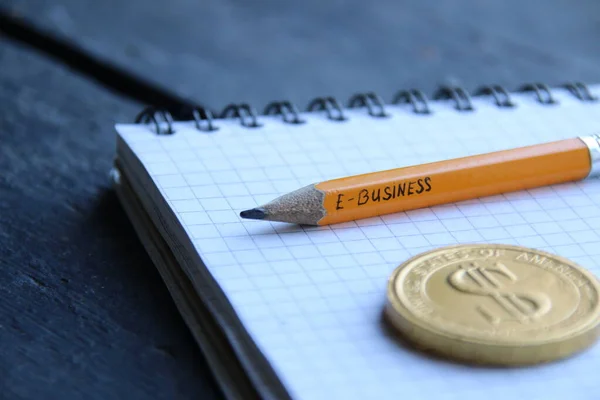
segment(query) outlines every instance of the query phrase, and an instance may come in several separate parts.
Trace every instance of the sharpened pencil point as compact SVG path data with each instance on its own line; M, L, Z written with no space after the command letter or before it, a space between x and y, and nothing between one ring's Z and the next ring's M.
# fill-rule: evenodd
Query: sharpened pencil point
M240 217L247 219L261 220L265 218L267 214L266 213L264 209L260 208L255 208L253 209L245 210L240 213Z

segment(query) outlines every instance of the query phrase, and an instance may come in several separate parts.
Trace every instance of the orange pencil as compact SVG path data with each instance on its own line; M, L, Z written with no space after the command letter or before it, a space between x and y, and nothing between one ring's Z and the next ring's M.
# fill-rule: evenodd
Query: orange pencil
M277 221L313 225L327 225L480 197L571 181L581 180L600 173L600 135L593 135L478 155L346 177L312 184L281 196L259 207L241 212L241 218Z

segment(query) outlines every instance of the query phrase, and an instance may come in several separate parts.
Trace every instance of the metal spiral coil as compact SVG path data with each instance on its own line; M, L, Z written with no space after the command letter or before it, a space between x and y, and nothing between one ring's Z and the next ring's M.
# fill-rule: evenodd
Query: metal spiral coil
M535 92L536 96L538 102L545 105L551 105L558 104L558 101L554 99L550 88L546 84L540 83L530 83L523 86L516 91L523 92L527 92L531 91Z
M422 91L415 89L409 90L402 90L397 92L393 97L392 104L410 103L413 108L413 112L416 114L423 114L427 115L432 113L429 107L428 100L426 96Z
M468 91L461 87L457 86L442 86L434 93L433 98L434 100L447 99L453 99L455 103L455 108L459 111L474 111L470 95L469 96Z
M256 128L262 126L257 120L257 114L255 110L249 105L245 103L240 104L231 104L225 107L221 113L219 117L223 119L232 117L239 118L242 125L246 127L252 128Z
M380 118L387 117L389 116L385 110L384 102L378 95L373 92L368 92L366 93L362 93L356 94L349 99L348 104L348 108L363 107L367 107L369 115L373 117Z
M499 85L487 85L481 87L474 92L474 96L490 95L494 96L495 104L499 107L511 108L516 106L514 102L511 99L510 95L507 90L503 87Z
M195 123L197 129L201 131L215 131L220 129L214 125L213 120L214 122L214 117L210 111L199 107L197 107L191 110L192 117Z
M257 128L263 126L259 121L258 113L247 103L227 105L216 117L206 108L198 107L185 111L186 120L193 120L198 131L210 132L220 130L214 120L230 118L238 118L242 127ZM136 116L135 123L150 125L155 133L168 135L175 134L173 115L165 109L150 106L146 108ZM347 101L347 108L355 108L366 107L369 115L375 118L390 117L384 101L374 92L353 94ZM426 95L418 89L397 91L391 100L391 105L411 104L413 113L421 115L434 114ZM472 112L476 111L469 92L460 86L440 86L433 96L433 100L444 99L453 100L455 110L463 112L468 111ZM325 111L328 119L337 122L348 120L339 101L331 96L313 98L306 107L307 112ZM297 125L305 123L297 107L289 101L274 101L265 106L262 116L281 115L284 122ZM478 87L473 93L472 97L491 96L496 106L502 108L512 108L518 106L511 97L510 92L500 85L495 84ZM518 88L515 92L533 92L537 102L543 105L553 105L558 103L549 86L543 83L528 83ZM585 102L594 102L600 99L593 95L587 86L580 82L569 82L560 86L579 100Z
M264 115L282 115L283 121L290 124L302 124L306 122L300 118L298 109L295 105L288 101L276 101L268 104L265 108L263 112Z
M585 101L589 101L593 102L598 100L597 96L592 95L588 87L584 84L580 82L571 82L562 86L567 89L580 100Z
M160 134L172 134L175 132L173 128L173 119L171 113L165 110L154 107L148 107L138 114L135 119L135 124L146 124L152 122L155 129L155 133ZM161 130L161 124L157 118L157 117L161 117L163 123L167 126L165 130Z
M342 108L338 102L335 98L330 96L325 97L318 97L312 100L308 105L306 110L310 112L313 111L325 110L327 114L328 119L335 121L344 121L348 119L343 112Z

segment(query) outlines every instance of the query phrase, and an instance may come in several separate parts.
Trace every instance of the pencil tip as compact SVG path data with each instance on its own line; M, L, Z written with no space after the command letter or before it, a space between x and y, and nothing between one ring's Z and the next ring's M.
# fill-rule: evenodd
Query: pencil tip
M252 209L246 210L240 213L240 217L243 218L248 219L261 220L265 218L267 214L266 213L264 209L260 208L256 208Z

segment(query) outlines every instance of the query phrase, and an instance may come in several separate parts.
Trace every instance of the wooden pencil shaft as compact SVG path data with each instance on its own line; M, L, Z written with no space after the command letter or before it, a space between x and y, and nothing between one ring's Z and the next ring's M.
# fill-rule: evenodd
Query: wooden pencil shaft
M316 184L316 188L325 192L324 206L328 214L319 221L319 225L330 224L464 200L585 178L590 170L590 160L588 147L578 137L554 142L484 154L413 166L337 179Z
M600 139L594 136L570 139L436 162L340 178L310 185L276 199L259 208L262 219L319 225L332 224L492 195L565 182L584 179L600 166Z

